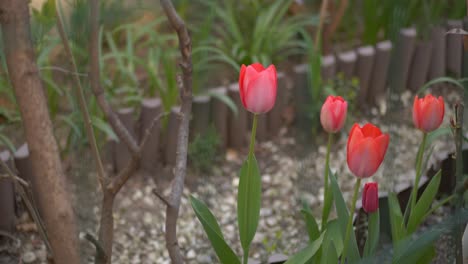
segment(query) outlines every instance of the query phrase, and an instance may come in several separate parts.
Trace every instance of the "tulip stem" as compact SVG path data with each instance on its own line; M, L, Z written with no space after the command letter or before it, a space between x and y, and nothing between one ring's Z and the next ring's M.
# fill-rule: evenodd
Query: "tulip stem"
M327 210L326 205L326 201L328 196L329 176L329 163L331 148L333 138L333 134L332 133L328 133L328 142L326 156L326 160L324 176L324 199L323 197L324 204L323 208L322 217L321 229L324 230L325 225L327 224L329 212L331 210Z
M251 135L251 139L249 148L248 161L250 167L254 156L254 151L256 134L257 124L258 119L258 115L254 113L253 120ZM246 246L246 248L243 248L244 254L243 259L243 263L246 264L248 263L249 247L250 246Z
M349 212L349 214L347 226L345 236L343 253L341 258L343 263L345 262L346 258L347 251L349 243L350 235L351 234L353 218L358 194L360 185L361 185L361 178L358 178L355 185L353 196L352 200L351 209Z
M251 138L249 150L249 157L254 154L255 139L256 135L257 123L258 115L256 114L254 114L253 118L253 122L251 134Z
M417 157L416 169L416 173L415 182L412 190L410 208L408 212L409 214L414 208L416 203L419 186L420 178L421 178L422 162L424 154L425 147L427 139L427 133L424 132L420 150Z

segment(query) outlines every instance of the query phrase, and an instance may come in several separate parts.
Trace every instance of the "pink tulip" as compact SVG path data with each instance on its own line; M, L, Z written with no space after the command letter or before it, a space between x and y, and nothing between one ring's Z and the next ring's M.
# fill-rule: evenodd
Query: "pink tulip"
M419 129L424 132L430 132L438 128L441 124L443 120L444 114L444 99L440 96L437 98L430 94L429 94L422 98L418 98L418 96L415 96L413 107L413 120L415 127Z
M255 63L248 66L242 65L240 70L239 85L240 95L243 106L249 111L256 114L266 113L272 109L275 103L277 91L277 75L275 66L271 65L266 69L259 63Z
M354 175L360 178L366 178L371 176L376 172L383 160L389 143L389 134L383 134L379 128L371 124L366 124L361 128L358 124L354 124L350 132L347 145L347 162L349 168Z
M365 184L363 191L362 198L362 204L363 208L366 213L371 213L376 212L379 206L378 189L378 183L374 182L370 182Z
M347 111L347 103L342 97L338 96L328 96L326 100L321 109L320 120L323 127L326 132L331 133L335 133L339 131L343 126L346 119Z

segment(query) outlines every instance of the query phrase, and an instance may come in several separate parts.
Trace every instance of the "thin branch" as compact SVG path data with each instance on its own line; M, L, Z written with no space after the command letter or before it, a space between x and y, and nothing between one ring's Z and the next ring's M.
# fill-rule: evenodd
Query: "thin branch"
M92 244L95 246L96 250L100 256L102 256L105 261L107 262L108 258L104 249L97 239L91 234L90 233L86 233L84 237Z
M11 176L13 175L7 174L2 174L1 176L0 174L0 179L11 179L18 182L20 184L27 188L28 186L29 188L29 184L27 182L20 178L15 175Z
M30 215L37 226L40 234L49 252L52 253L52 248L46 232L45 226L40 216L36 206L33 200L32 195L28 196L25 190L28 190L28 193L30 193L30 184L25 181L16 175L2 159L0 159L0 165L7 175L2 175L2 177L7 177L13 180L16 189L20 195L21 199L24 203Z
M180 93L181 103L180 118L180 122L177 139L177 149L174 179L172 183L171 191L166 209L165 236L166 246L173 264L180 264L184 262L177 240L177 220L179 215L180 203L183 191L186 174L188 143L189 126L192 103L192 80L191 39L186 26L184 22L177 13L171 1L169 0L159 0L172 27L177 33L179 41L179 47L182 59L179 64L182 69L183 75L183 84Z
M100 83L100 65L99 42L99 13L100 11L99 0L89 0L90 4L90 38L89 42L90 54L90 71L89 75L90 79L90 85L100 107L109 123L121 141L125 143L130 151L134 153L138 152L138 145L136 140L132 136L125 126L122 123L107 101L105 97L104 91Z
M321 6L319 18L319 23L318 28L316 34L314 43L316 48L318 47L320 39L320 35L321 37L324 22L327 11L328 4L328 0L323 0Z
M56 8L57 23L58 31L64 46L65 51L72 65L72 69L75 74L72 75L75 83L76 88L76 92L78 99L81 112L82 112L88 140L90 142L93 158L96 164L98 176L98 180L103 188L106 180L106 176L104 168L97 144L95 135L88 109L80 79L76 73L78 73L78 69L72 52L65 32L61 16L58 8Z
M71 71L68 70L57 66L43 66L45 67L40 67L38 68L40 71L49 70L61 72L67 74L75 75L83 77L87 77L89 75L86 73L82 73Z
M166 116L170 113L166 112L164 113L162 113L153 118L153 119L151 122L149 127L145 130L144 135L140 143L140 147L139 145L140 151L141 151L146 144L154 128L158 122L161 118Z
M172 205L166 197L157 190L155 189L152 190L153 194L157 196L166 206L171 207Z
M107 187L112 193L116 194L128 180L135 170L136 169L141 158L142 151L152 133L153 129L161 118L167 115L169 113L161 113L152 119L150 126L146 129L143 137L136 153L133 153L130 160L125 168L114 178L112 180Z

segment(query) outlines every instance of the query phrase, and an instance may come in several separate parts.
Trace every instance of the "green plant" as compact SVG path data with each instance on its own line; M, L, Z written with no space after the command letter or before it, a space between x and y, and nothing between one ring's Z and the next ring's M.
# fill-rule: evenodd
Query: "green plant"
M201 172L209 172L212 167L213 163L217 156L218 152L218 147L220 143L220 138L213 126L211 126L206 133L202 135L198 134L190 144L188 152L189 158L191 162L195 169Z
M2 146L2 145L8 148L11 152L15 152L16 151L15 146L12 141L3 131L5 127L4 125L0 125L0 146Z
M275 1L259 0L232 2L232 1L198 0L208 9L213 11L215 15L215 24L210 26L213 28L213 37L206 40L206 43L194 49L194 55L201 52L205 52L210 55L197 62L200 65L209 65L216 62L225 64L231 67L238 73L240 64L250 64L254 62L259 62L265 65L280 62L289 55L303 53L304 51L302 43L297 37L298 33L304 26L312 24L318 20L313 16L305 15L287 16L287 10L293 0L281 0Z

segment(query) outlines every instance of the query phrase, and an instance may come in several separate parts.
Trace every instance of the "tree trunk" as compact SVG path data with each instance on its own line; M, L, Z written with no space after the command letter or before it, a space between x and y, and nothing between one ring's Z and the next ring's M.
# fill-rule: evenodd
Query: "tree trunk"
M67 263L74 264L80 262L78 252L78 242L74 216L69 197L65 188L65 180L58 151L57 143L54 137L51 120L49 115L44 91L35 61L35 57L31 39L29 17L28 0L0 0L0 22L2 27L3 39L9 75L21 113L24 129L30 152L33 169L40 178L36 187L42 204L47 205L43 211L44 220L52 247L55 263Z

